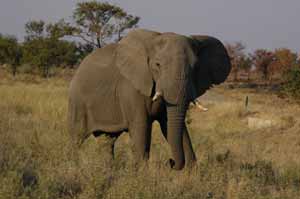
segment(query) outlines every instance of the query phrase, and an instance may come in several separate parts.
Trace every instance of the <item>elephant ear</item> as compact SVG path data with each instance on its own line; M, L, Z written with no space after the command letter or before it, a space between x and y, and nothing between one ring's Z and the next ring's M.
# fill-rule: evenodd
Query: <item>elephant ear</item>
M209 36L205 36L195 35L196 36L191 36L192 40L192 44L195 54L196 52L197 59L194 70L193 76L194 90L195 90L193 99L200 96L208 89L214 84L219 84L225 81L230 72L231 68L230 58L224 45L217 39Z
M129 32L127 36L122 39L119 43L117 50L116 61L116 65L122 75L132 83L133 87L139 91L146 96L151 96L152 90L154 85L153 81L152 74L149 67L149 46L154 37L156 37L160 33L139 29Z

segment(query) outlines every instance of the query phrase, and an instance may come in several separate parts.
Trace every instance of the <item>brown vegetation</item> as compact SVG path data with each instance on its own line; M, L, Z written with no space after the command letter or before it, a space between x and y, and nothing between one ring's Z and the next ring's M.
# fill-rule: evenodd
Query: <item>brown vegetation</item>
M258 49L251 53L245 53L246 46L240 42L237 42L232 44L226 44L227 49L230 57L231 58L232 68L229 80L235 82L250 82L260 84L262 83L267 84L274 84L285 83L286 81L285 75L296 68L300 68L300 60L296 53L291 51L290 49L284 48L275 49L274 51L263 49Z

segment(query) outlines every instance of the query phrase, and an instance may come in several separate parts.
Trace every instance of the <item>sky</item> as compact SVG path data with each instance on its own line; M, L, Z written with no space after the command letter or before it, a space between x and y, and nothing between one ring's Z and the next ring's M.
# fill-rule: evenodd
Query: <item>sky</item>
M273 49L286 47L300 53L300 0L107 0L107 2L117 5L125 9L128 13L142 17L138 27L164 32L174 32L187 35L194 34L201 34L214 36L227 43L237 42L241 42L246 45L248 51L252 51L259 48ZM83 1L77 0L0 0L0 33L16 35L21 41L24 36L24 24L30 20L34 20L41 19L47 22L55 22L62 18L69 19L77 3Z

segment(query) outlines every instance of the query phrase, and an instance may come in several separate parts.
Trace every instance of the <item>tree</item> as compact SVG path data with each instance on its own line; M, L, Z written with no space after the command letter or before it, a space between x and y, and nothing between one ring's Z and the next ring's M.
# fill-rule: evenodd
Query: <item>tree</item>
M248 61L244 52L245 48L246 48L245 45L240 42L236 42L233 44L226 44L226 48L228 53L231 60L232 67L231 71L234 77L234 81L237 81L238 77L238 73L242 66L243 67L248 67L247 62Z
M137 25L140 19L141 18L130 15L125 15L127 16L117 18L116 20L115 31L117 35L117 41L120 41L122 37L122 35L127 29L131 29L132 28L137 27Z
M100 48L109 42L117 41L121 39L128 29L136 27L140 18L127 13L120 7L106 3L102 3L95 1L78 3L73 13L72 20L71 22L67 22L63 19L55 23L46 24L43 20L31 21L25 24L25 33L26 31L25 41L23 45L23 53L24 55L22 59L23 63L28 63L40 69L44 77L48 77L50 68L54 66L71 65L78 63L78 60L82 59L95 48ZM76 40L72 42L65 40L68 36L80 38L81 41Z
M69 65L73 65L77 63L78 57L78 53L76 44L62 39L64 36L69 34L67 27L66 29L65 22L61 20L57 23L51 24L47 24L42 21L31 21L25 24L25 29L27 34L29 34L25 36L25 41L23 45L23 63L28 63L39 68L43 77L49 77L49 69L54 66Z
M40 20L36 20L30 21L25 24L25 33L26 31L25 41L42 38L47 38L45 37L56 39L60 39L64 38L64 37L72 34L74 30L73 28L69 26L67 22L66 22L62 19L55 23L51 23L47 24L44 21Z
M52 58L49 48L48 44L50 44L43 38L38 38L34 39L31 39L23 43L23 58L22 62L30 64L33 67L37 67L41 72L43 77L48 77L49 73L49 68L51 65Z
M250 76L253 63L251 58L250 57L245 55L246 54L243 54L240 59L238 63L240 69L245 70L243 71L247 72L247 78L248 82L250 80Z
M77 45L78 57L79 61L83 60L84 58L94 50L94 46L88 43L78 43Z
M30 40L44 37L45 22L41 20L37 21L33 20L34 21L30 21L25 24L25 31L26 33L25 40Z
M282 77L282 75L283 75L292 68L296 67L298 63L297 56L297 54L292 52L290 49L284 48L279 48L281 49L276 49L274 53L275 60L272 63L270 69L270 78L272 78L272 76L277 75L277 77Z
M137 26L140 18L132 15L127 14L123 9L117 6L107 3L92 1L90 2L82 2L78 3L72 17L74 22L73 21L73 25L68 24L70 30L72 30L72 35L80 38L87 44L95 47L100 48L106 44L109 40L113 39L114 35L118 39L116 40L120 40L122 35L126 30Z
M255 50L253 54L251 54L251 57L256 70L260 71L263 75L264 80L268 80L269 78L270 69L272 62L276 61L275 60L275 56L273 52L263 49L257 49L259 50Z
M76 29L72 27L63 19L62 19L55 23L50 23L45 26L45 30L48 38L49 37L55 39L61 39L65 37L66 36L70 36L75 30Z
M20 64L20 60L22 56L22 53L20 45L19 45L17 40L16 37L12 36L4 36L0 34L0 64L9 64L10 68L11 66L13 76L15 76L17 71L17 68Z

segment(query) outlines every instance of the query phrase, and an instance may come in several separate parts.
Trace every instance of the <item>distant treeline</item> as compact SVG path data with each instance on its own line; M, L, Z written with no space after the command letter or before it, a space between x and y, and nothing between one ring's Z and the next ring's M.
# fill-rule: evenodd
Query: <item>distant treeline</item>
M140 18L129 14L120 7L106 3L92 1L90 2L82 2L77 4L70 21L62 19L55 23L46 23L41 20L36 20L30 21L25 24L25 35L23 42L19 42L15 36L0 34L0 64L6 64L13 75L20 73L24 73L37 74L47 78L51 75L50 71L56 68L72 68L80 63L85 56L96 48L100 48L106 45L120 40L127 30L137 26ZM245 53L246 46L240 42L226 44L232 63L232 69L229 80L235 82L242 81L261 82L271 84L282 84L285 90L295 96L300 97L300 56L295 52L286 48L279 48L275 50L258 49L251 53Z
M121 39L126 30L137 26L140 18L127 13L120 7L106 3L92 1L78 3L74 11L70 21L62 19L55 23L46 24L43 20L36 20L30 21L25 24L25 36L23 42L19 42L15 36L9 35L2 35L0 32L0 64L7 64L14 76L19 72L39 74L44 77L49 77L49 72L52 67L72 67L76 65L89 53L96 48L100 48L109 43L115 42Z
M275 84L280 85L283 91L295 97L300 98L300 56L295 52L289 49L285 48L279 48L272 51L265 49L258 49L251 53L245 53L246 46L240 42L237 42L232 44L226 44L227 49L230 57L231 58L232 68L229 80L235 82L247 82L269 84Z

